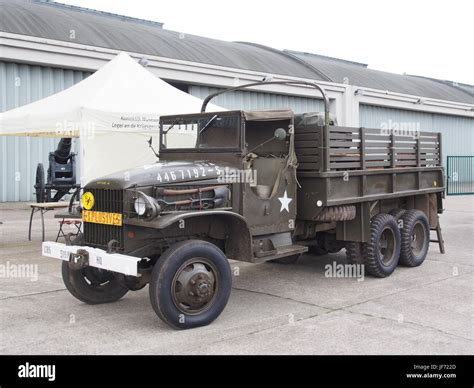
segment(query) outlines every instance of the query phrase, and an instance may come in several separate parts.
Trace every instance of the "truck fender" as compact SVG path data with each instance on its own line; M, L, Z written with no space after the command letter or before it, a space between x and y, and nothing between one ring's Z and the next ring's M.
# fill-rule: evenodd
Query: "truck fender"
M174 213L161 216L154 220L149 222L130 219L124 222L127 224L162 230L167 228L183 220L200 217L210 218L208 217L223 219L227 230L226 236L225 251L227 257L232 260L245 261L251 262L253 257L252 248L252 239L249 226L245 218L238 214L230 211L220 210L209 210L205 211L195 211Z

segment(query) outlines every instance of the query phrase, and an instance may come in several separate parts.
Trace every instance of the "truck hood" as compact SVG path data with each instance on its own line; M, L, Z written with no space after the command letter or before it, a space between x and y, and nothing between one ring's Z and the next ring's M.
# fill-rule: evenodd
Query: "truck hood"
M124 189L132 187L137 187L153 185L163 185L210 180L215 180L226 171L231 171L236 169L223 166L219 166L213 163L202 161L191 162L187 161L161 161L156 163L137 168L114 173L92 181L85 186L87 188L112 189Z

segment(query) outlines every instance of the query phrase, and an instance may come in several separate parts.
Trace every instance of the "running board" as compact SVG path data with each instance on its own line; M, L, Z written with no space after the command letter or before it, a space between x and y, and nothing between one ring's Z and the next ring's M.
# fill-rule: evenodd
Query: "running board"
M289 245L283 246L274 249L270 255L266 255L259 257L254 257L253 263L261 263L272 260L287 257L289 256L302 254L308 251L308 247L301 245Z

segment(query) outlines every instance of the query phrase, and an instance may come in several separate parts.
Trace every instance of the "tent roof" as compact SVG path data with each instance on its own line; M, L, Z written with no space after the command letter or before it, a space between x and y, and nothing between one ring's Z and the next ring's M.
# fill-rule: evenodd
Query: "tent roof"
M156 115L198 112L202 103L201 100L177 89L155 76L136 62L125 53L121 53L89 77L65 90L45 98L0 114L0 135L18 135L60 137L77 137L82 129L87 130L94 122L89 122L85 119L84 112L92 112L98 117L101 111L118 115L129 115L152 114ZM215 104L210 110L216 109Z

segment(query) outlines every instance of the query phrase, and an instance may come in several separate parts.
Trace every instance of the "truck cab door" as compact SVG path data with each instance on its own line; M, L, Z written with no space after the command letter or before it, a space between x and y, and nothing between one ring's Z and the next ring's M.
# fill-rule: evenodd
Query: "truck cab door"
M242 215L246 218L253 236L289 232L294 231L296 215L296 162L293 149L293 131L292 120L284 121L258 122L253 125L246 124L246 142L247 150L252 151L247 153L245 163L253 178L253 182L247 182L243 185L242 206ZM277 138L276 133L277 129L281 138Z

